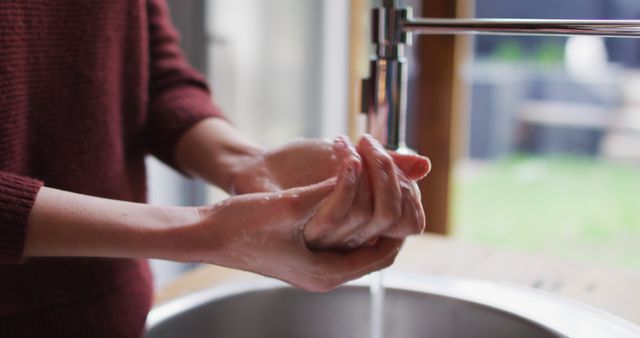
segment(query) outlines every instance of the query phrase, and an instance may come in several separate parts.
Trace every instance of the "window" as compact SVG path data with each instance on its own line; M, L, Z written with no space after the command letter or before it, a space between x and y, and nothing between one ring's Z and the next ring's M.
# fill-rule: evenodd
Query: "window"
M473 62L465 70L465 79L472 90L468 115L469 127L466 158L457 166L454 236L491 245L537 251L568 257L640 268L640 255L636 249L640 236L640 133L640 41L632 39L605 39L597 37L575 37L571 38L484 36L475 38ZM517 2L506 0L476 0L476 17L596 19L640 19L640 4L636 1L569 0L555 1Z

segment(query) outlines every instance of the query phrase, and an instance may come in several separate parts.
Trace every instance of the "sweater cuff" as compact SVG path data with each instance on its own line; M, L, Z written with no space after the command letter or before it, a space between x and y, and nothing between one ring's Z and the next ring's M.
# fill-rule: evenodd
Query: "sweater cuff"
M17 264L22 262L26 239L29 217L37 195L40 189L44 184L40 181L5 173L0 172L0 264Z

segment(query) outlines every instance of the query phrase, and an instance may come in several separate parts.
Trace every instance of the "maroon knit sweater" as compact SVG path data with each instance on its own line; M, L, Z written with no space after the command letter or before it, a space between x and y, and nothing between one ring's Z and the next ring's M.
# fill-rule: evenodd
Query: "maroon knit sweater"
M151 301L151 287L149 269L145 261L106 259L22 259L30 210L43 181L46 186L89 195L144 203L146 196L144 154L151 153L173 166L172 152L177 141L186 130L202 119L221 115L212 103L205 80L188 66L177 45L177 35L170 22L165 0L0 0L0 337L20 338L25 337L140 337Z

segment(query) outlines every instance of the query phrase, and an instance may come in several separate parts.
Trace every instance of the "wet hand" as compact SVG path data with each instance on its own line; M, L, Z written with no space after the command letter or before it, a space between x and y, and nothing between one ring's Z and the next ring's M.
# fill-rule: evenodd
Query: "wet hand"
M339 137L332 142L319 139L302 139L288 144L283 147L263 153L240 163L236 169L231 191L235 194L242 194L260 192L274 192L318 183L339 175L340 171L353 162L361 163L362 159L347 137ZM419 180L425 177L431 167L428 159L420 156L399 154L394 152L388 152L397 168L410 180Z
M197 257L201 261L254 272L283 280L295 286L312 291L328 291L346 282L391 265L399 251L403 241L389 238L382 239L373 245L346 252L326 251L314 251L309 248L304 237L305 226L318 211L318 206L334 192L337 186L335 178L314 185L272 193L249 194L230 198L213 206L198 209L202 219L188 231L190 248L185 254L188 258ZM330 226L337 229L342 225L335 223Z
M422 233L425 227L425 217L421 202L420 191L414 181L427 175L430 169L430 162L424 157L391 153L386 150L373 138L366 136L359 143L357 149L345 138L338 142L341 146L335 147L342 166L336 189L320 206L318 212L305 227L305 239L309 247L316 249L329 249L348 250L374 244L381 238L403 239L407 236Z

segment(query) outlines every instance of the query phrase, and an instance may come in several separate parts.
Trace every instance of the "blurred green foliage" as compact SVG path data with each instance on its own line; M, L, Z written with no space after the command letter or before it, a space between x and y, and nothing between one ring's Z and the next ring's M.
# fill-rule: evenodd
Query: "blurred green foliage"
M530 62L543 67L552 67L563 63L565 50L564 44L556 39L546 39L536 46L533 51L529 51L523 46L519 40L511 38L502 40L498 43L490 58L493 60L512 63L525 62Z
M581 260L636 268L640 268L640 169L589 158L573 157L559 157L541 158L517 156L510 159L497 162L473 170L471 174L460 177L455 181L454 236L470 241L492 246L534 252L538 252Z
M511 39L500 41L500 43L497 46L492 56L492 59L509 62L515 62L522 61L526 59L524 50L518 41Z
M554 41L546 41L540 45L536 52L535 59L537 64L548 67L564 63L565 52L564 45L558 43Z

